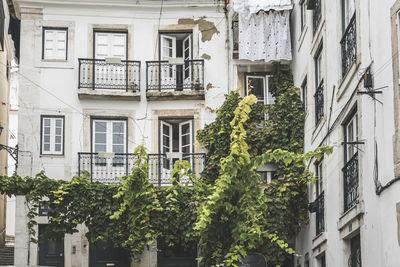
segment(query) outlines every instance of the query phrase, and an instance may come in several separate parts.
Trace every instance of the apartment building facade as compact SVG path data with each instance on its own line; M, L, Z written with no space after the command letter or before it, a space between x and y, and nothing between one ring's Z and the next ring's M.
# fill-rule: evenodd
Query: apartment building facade
M295 266L349 266L353 267L368 266L383 266L392 267L400 265L399 220L400 185L397 181L398 173L398 73L399 1L368 1L354 0L326 1L322 0L308 1L296 1L292 19L292 26L294 43L292 68L296 85L302 89L303 99L307 115L305 127L305 151L311 150L322 144L334 147L333 153L318 161L310 162L309 167L315 174L317 178L309 187L310 221L308 225L302 225L296 241L296 250L301 256L295 260Z
M67 180L85 170L93 181L112 183L118 181L114 178L129 173L133 163L132 153L137 145L144 145L149 153L149 179L155 186L168 186L173 163L178 159L189 160L196 175L200 174L205 162L205 154L195 137L197 131L215 119L214 110L223 104L225 94L238 88L242 95L249 94L251 86L263 104L273 104L274 100L268 90L269 73L272 69L272 60L284 59L284 64L288 64L291 58L289 14L290 5L283 8L285 13L276 19L285 27L284 54L271 56L270 60L255 61L240 55L238 35L239 26L237 16L224 1L201 0L197 1L108 1L69 1L15 0L21 23L21 54L19 74L19 115L18 140L20 152L18 166L18 174L31 176L43 170L50 178ZM110 244L89 244L84 235L88 230L81 225L79 233L65 236L64 240L56 242L47 241L38 245L29 242L26 227L26 208L24 196L16 196L15 264L69 266L104 266L163 266L157 251L151 248L144 250L140 264L131 262L127 254ZM43 231L47 222L46 211L44 207L39 210L38 232ZM263 170L268 179L271 168Z

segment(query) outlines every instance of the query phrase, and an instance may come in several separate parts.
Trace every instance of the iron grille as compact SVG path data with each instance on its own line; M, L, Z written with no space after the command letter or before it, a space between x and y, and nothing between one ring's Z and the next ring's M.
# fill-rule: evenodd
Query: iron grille
M324 213L324 192L322 192L317 198L315 201L316 205L316 235L320 234L320 233L324 232L325 228Z
M342 64L342 74L343 78L345 76L355 60L356 60L357 50L356 24L356 22L355 24L356 18L355 14L354 14L347 27L341 40L341 44Z
M237 17L232 21L232 25L233 41L233 52L234 54L238 54L239 50L239 22Z
M350 254L350 256L348 260L348 266L351 267L360 267L362 266L361 261L361 251L362 250L358 249L357 250Z
M314 33L315 33L318 27L322 17L322 13L321 0L316 0L313 14L313 29Z
M185 160L189 161L192 167L192 171L196 177L199 177L204 168L205 164L205 153L183 153L180 158L175 155L159 154L148 154L149 168L149 175L150 183L155 184L162 186L171 185L170 181L172 177L171 176L171 172L173 169L174 163L178 160ZM189 181L187 176L186 178L180 181L181 183L185 183Z
M167 61L146 61L146 82L148 91L158 90L159 91L168 91L175 90L173 91L192 90L204 90L204 60L185 60L180 64L174 64Z
M358 189L359 185L358 172L358 153L357 153L347 162L342 170L343 171L344 183L344 210L345 212L355 205L357 203L359 194Z
M318 124L318 123L323 116L324 114L324 84L323 80L322 80L319 85L314 96L315 104L315 114L316 124Z
M82 171L87 171L89 174L92 182L100 182L108 184L119 183L119 179L116 177L119 177L131 174L131 170L135 162L138 158L134 154L124 153L90 153L78 152L79 166L79 174Z
M124 60L114 63L108 62L104 59L85 59L79 58L79 88L103 89L107 89L131 91L140 91L140 61L128 61Z

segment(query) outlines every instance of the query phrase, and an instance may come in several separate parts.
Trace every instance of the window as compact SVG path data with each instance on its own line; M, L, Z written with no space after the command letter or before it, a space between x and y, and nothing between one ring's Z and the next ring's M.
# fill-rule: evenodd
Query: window
M271 90L270 78L271 76L265 74L250 73L246 74L245 73L245 78L246 82L245 86L246 90L246 95L253 94L257 97L258 101L257 103L265 105L274 104L275 104L275 98L272 94L270 88Z
M316 235L318 235L323 232L325 231L324 209L324 199L323 178L323 162L321 161L316 164L316 180L317 178L315 185L316 199L314 203L315 203L316 213Z
M95 41L94 50L94 58L97 59L115 58L119 58L123 60L127 59L127 32L112 32L98 31L94 31L94 37Z
M41 155L64 155L64 116L41 116Z
M357 126L358 122L357 113L356 113L350 117L350 118L344 126L344 166L342 170L343 172L344 196L344 212L355 206L358 200L359 193L358 190L359 185L358 170L358 143L358 128Z
M317 178L315 186L316 186L316 196L318 197L323 191L323 178L322 174L323 168L322 170L323 165L322 162L318 162L316 166L316 178Z
M67 48L68 32L68 28L43 28L43 51L42 58L46 60L67 60Z
M343 24L343 33L346 31L347 27L352 19L354 15L355 11L355 0L342 0Z
M126 126L126 120L122 119L118 120L93 119L93 128L92 151L96 153L100 153L104 152L109 153L126 153L126 136L127 131Z
M350 239L350 250L351 248L348 264L349 267L360 267L362 266L361 261L361 249L360 240L360 236L359 234Z
M303 104L306 111L307 109L307 103L308 105L307 100L307 76L304 80L304 81L301 87L302 95Z
M326 267L326 257L324 253L323 255L319 257L318 262L318 266L321 267Z
M321 47L318 52L315 58L315 71L316 91L314 95L315 105L315 113L316 125L320 121L324 114L324 98L323 77L323 66L322 47Z
M261 181L263 181L269 183L276 178L275 175L275 171L266 171L262 170L264 171L257 171L257 172L260 176L261 177Z
M300 6L300 20L301 30L303 30L306 24L306 13L307 7L306 0L300 0L299 4Z
M304 259L304 267L310 267L309 254L310 253L306 253Z

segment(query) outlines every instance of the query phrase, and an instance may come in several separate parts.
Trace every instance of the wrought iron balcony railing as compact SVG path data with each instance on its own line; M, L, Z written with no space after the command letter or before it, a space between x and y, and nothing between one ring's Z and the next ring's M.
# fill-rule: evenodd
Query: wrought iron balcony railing
M313 28L314 34L318 28L320 22L322 17L322 11L321 0L316 0L315 3L313 15Z
M137 158L134 154L126 153L91 153L79 152L78 155L79 163L78 172L87 171L89 174L92 182L100 182L108 184L117 183L120 181L115 177L119 177L130 174ZM171 155L163 154L148 154L149 170L149 182L159 186L170 185L171 176L171 172L173 169L173 165L176 160L187 160L191 163L193 172L198 178L205 167L205 153L193 153L187 154L171 153ZM184 183L188 181L187 180L180 181Z
M239 22L237 16L236 19L232 20L232 24L233 42L233 52L235 58L239 52Z
M324 81L322 80L319 85L314 95L315 105L315 114L316 124L318 124L318 123L323 116L324 114Z
M325 231L324 204L324 192L322 192L317 198L315 201L316 205L316 235L317 235Z
M83 171L87 171L89 174L92 182L102 182L108 184L114 183L118 183L120 181L115 177L120 177L125 175L129 175L134 164L137 158L134 154L124 153L91 153L79 152L78 155L79 163L78 170L80 174L82 170Z
M356 15L355 13L347 26L347 27L341 40L341 44L342 66L342 74L343 78L345 76L355 60L356 60L357 52L357 47L356 24Z
M359 188L358 165L358 153L357 153L347 162L342 170L343 171L344 183L344 210L345 212L355 205L356 204L358 200L359 192L358 188Z
M361 260L361 251L362 250L358 249L357 250L351 253L348 260L348 267L362 267Z
M173 169L174 163L178 160L185 160L189 161L192 167L192 171L195 176L199 177L205 166L205 153L187 153L189 154L181 153L171 153L169 154L149 154L149 178L151 183L156 184L160 186L170 185L171 176L171 172ZM179 181L182 183L188 182L188 177Z
M103 59L85 59L79 58L79 88L87 88L95 90L98 89L110 89L115 90L136 91L140 91L140 68L141 64L140 61L131 61L123 60L119 62L118 60L114 62Z
M204 90L204 60L185 60L180 62L177 58L177 62L163 61L146 61L146 77L147 91L171 91L194 90Z

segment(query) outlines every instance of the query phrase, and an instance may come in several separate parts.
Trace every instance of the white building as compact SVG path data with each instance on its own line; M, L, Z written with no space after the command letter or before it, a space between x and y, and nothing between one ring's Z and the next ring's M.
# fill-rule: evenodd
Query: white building
M232 33L232 13L227 12L225 1L208 0L192 1L161 1L149 0L141 1L103 0L99 1L15 0L21 21L21 51L19 77L19 111L18 141L20 151L18 165L18 174L32 176L43 169L49 177L67 180L81 171L90 171L91 179L106 182L113 182L115 177L128 173L133 163L130 155L136 146L144 144L150 154L150 181L158 186L168 184L173 161L178 158L191 160L196 175L202 170L205 157L200 145L195 139L195 132L215 119L213 111L223 103L225 94L241 86L242 95L247 93L247 84L252 83L260 98L265 104L274 102L268 92L268 73L273 67L266 61L253 62L235 59L238 53L237 36ZM23 197L17 197L15 237L15 265L95 266L99 262L112 264L106 266L127 266L128 257L116 249L90 245L84 235L88 229L81 227L80 233L65 236L65 240L57 243L45 242L39 246L28 242L26 210ZM157 266L157 252L145 250L139 266ZM290 60L290 30L287 22L285 55L278 57ZM47 221L46 210L41 208L38 232L42 231ZM284 19L289 19L289 10Z
M296 85L302 88L307 115L305 129L305 151L311 150L322 144L334 146L334 152L319 162L311 162L310 167L320 179L309 187L310 207L310 223L303 226L297 238L297 251L301 256L296 259L295 266L350 266L391 267L400 266L400 182L396 182L399 176L399 108L399 77L398 42L400 1L366 1L358 0L326 1L322 0L308 1L297 1L292 16L292 26L294 43L292 68Z

